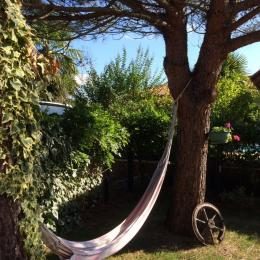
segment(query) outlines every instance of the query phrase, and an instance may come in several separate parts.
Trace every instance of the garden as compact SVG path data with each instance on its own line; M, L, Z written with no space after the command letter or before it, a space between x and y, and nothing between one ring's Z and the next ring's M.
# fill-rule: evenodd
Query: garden
M112 1L92 1L85 5L80 1L72 1L68 4L63 1L35 1L4 0L0 5L0 143L0 260L58 259L58 255L64 259L76 257L83 259L182 259L258 259L260 254L260 114L259 91L251 81L246 70L247 58L232 52L241 45L231 42L229 48L223 47L219 41L217 45L229 50L220 64L219 59L212 57L204 67L204 51L193 71L178 68L174 60L181 60L181 64L187 64L167 44L177 42L154 20L154 12L168 9L158 1L137 1L137 6L128 0L118 5ZM166 56L163 70L155 72L153 68L153 58L149 51L139 47L134 58L129 58L127 48L122 49L99 73L94 62L77 49L71 47L71 41L87 34L95 39L95 34L124 32L125 25L145 34L136 21L141 18L157 25L166 39ZM213 203L218 209L208 216L205 209L195 216L194 209L206 201ZM116 20L127 12L136 8L136 13L127 20ZM76 78L84 68L87 78L78 84ZM51 104L62 109L52 113L47 108ZM215 70L217 75L204 82L205 75L215 74L208 70ZM139 13L147 9L149 18L142 18ZM116 11L111 17L104 16L103 12ZM84 21L76 20L85 12ZM219 234L215 243L213 231ZM203 223L209 225L200 232ZM66 24L63 19L76 22ZM78 31L79 25L87 30ZM195 4L187 8L195 8Z
M40 200L45 223L58 233L74 240L89 239L112 228L129 214L147 185L157 161L162 153L162 143L166 143L168 126L170 122L172 101L169 95L158 95L155 87L162 88L163 79L159 74L154 76L143 72L151 70L149 53L140 49L135 60L127 64L127 54L125 50L113 61L107 65L102 74L98 75L94 68L90 70L88 82L77 90L71 107L67 107L62 115L42 113L40 119L42 132L41 165L44 169L41 182L44 183ZM168 233L163 224L165 218L162 213L167 211L167 198L171 185L171 173L168 173L165 190L149 220L138 236L126 249L113 259L155 259L159 257L163 259L188 259L195 255L196 259L221 258L236 259L242 257L254 258L259 253L259 221L257 221L259 198L259 169L259 146L259 104L254 102L259 94L246 75L245 70L246 61L242 56L231 55L223 66L222 76L219 82L219 97L213 107L212 120L212 129L209 136L210 146L208 164L208 173L207 198L217 204L223 211L228 230L224 242L216 248L202 249L194 239L183 239ZM176 150L173 148L171 159L174 168ZM154 162L151 168L145 169L146 162ZM238 99L243 105L231 107ZM218 137L219 132L225 132L224 139ZM120 164L120 170L116 167L115 163Z
M172 182L171 173L174 169L176 151L173 147L171 160L165 184L159 200L146 223L136 238L120 253L111 259L219 259L236 259L240 258L253 259L259 254L260 247L259 240L259 189L260 180L259 163L259 105L256 101L259 94L257 89L253 86L245 72L246 61L243 57L231 54L223 66L222 76L218 84L219 92L219 97L213 107L212 119L213 125L209 136L210 144L208 163L208 175L206 199L217 205L223 212L227 230L224 241L215 247L201 247L195 239L179 237L168 232L164 224ZM120 141L125 140L120 150L120 155L102 153L103 157L93 158L88 158L90 162L95 161L99 166L109 158L113 158L102 167L109 170L103 172L103 182L99 188L93 186L92 190L95 194L86 196L83 201L84 208L83 212L80 200L75 200L75 211L71 202L60 208L59 217L55 221L57 230L69 239L78 240L90 239L111 229L123 220L135 206L146 187L162 151L161 144L166 142L168 126L170 122L171 108L171 100L168 93L161 96L155 88L150 89L145 85L138 86L134 89L128 89L129 86L136 86L135 82L128 83L139 77L147 81L152 77L145 79L145 75L136 75L130 73L132 64L141 64L139 58L144 59L142 64L146 64L147 55L143 58L142 49L138 54L135 61L127 67L126 62L126 53L124 49L122 56L118 56L116 60L107 65L103 73L99 76L92 68L90 80L82 86L76 96L74 107L67 110L58 122L56 117L53 125L62 124L57 129L65 129L67 136L81 147L86 149L91 143L90 139L93 128L95 134L100 134L96 139L103 140L102 135L97 129L102 129L109 133L108 129L104 129L105 125L95 126L95 119L90 116L89 112L105 111L113 120L113 129L116 121L126 132L121 132ZM83 150L88 154L95 154L101 152L103 148L97 145L90 150ZM239 99L243 106L234 108L229 105ZM67 209L74 211L74 215L68 215ZM70 126L71 122L77 125L76 129ZM103 115L107 126L109 120ZM142 68L138 68L138 73L142 73ZM127 80L125 85L120 79ZM162 88L160 80L158 89ZM119 145L119 139L114 141ZM87 128L89 122L91 129ZM63 200L60 205L65 205ZM153 125L148 124L152 121ZM112 133L108 136L113 137Z

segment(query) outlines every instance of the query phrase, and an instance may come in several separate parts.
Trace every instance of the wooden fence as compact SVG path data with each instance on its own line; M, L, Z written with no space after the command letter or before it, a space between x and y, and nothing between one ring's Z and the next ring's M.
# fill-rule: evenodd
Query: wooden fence
M228 192L233 191L241 187L243 187L246 193L249 195L260 197L260 168L250 166L250 164L241 166L229 165L227 163L212 159L208 159L207 187L207 192L216 195L220 194L223 192ZM153 173L157 165L157 161L137 160L133 160L129 161L125 160L118 160L115 164L111 172L106 172L104 180L104 196L105 200L109 200L109 191L111 188L118 187L122 188L128 191L132 191L141 184L146 185ZM171 185L174 177L174 166L171 162L168 167L165 184L167 185Z

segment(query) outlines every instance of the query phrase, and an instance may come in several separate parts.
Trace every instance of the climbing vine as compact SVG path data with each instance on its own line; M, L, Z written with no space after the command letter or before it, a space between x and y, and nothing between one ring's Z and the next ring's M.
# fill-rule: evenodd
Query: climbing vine
M19 202L22 210L23 216L19 222L20 232L23 237L25 250L30 259L43 259L42 244L39 232L39 225L40 215L36 200L38 183L36 162L37 154L37 146L40 139L40 132L38 128L34 113L38 108L38 95L40 84L40 76L43 72L44 65L43 58L37 55L32 39L32 33L20 11L20 0L1 0L0 5L0 88L0 190L1 195L5 194L14 200Z

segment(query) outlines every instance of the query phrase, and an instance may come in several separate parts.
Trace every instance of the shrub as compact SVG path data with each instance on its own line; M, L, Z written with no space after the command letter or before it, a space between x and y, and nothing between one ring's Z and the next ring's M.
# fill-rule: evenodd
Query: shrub
M233 57L232 54L224 65L221 78L218 84L218 96L213 108L211 120L213 126L220 125L224 125L225 122L231 122L234 128L241 137L241 142L248 143L260 143L260 107L257 101L257 97L259 97L259 92L253 85L241 67L236 61L240 57Z
M110 114L103 109L100 105L96 104L90 105L82 100L77 100L73 109L65 111L64 119L62 123L66 135L72 140L73 148L89 155L92 165L97 165L110 168L115 159L115 155L120 155L120 149L126 145L128 141L128 134L125 128L121 126L119 122L113 119Z
M170 97L162 97L154 96L149 93L142 91L132 99L126 99L128 100L115 103L111 108L110 111L113 115L128 131L130 135L130 139L128 147L124 154L126 158L130 152L132 156L139 159L146 159L150 160L155 159L159 159L162 153L165 142L166 143L169 124L171 116L171 107L172 101Z
M69 230L73 224L79 224L80 218L80 211L90 202L89 197L93 192L97 192L102 180L102 172L106 167L110 167L113 162L115 154L119 154L119 149L126 144L128 136L126 130L113 120L109 114L105 112L99 107L90 107L81 102L76 102L75 107L67 111L64 116L52 115L51 116L43 115L42 122L42 145L40 163L45 172L41 176L41 192L39 198L39 202L41 205L45 222L54 229L61 227L63 231Z
M103 72L99 74L93 68L89 74L89 78L85 86L82 86L77 93L78 98L89 104L98 104L105 108L113 117L115 121L120 122L121 125L125 127L130 135L130 139L129 144L124 151L124 157L133 156L140 159L156 159L160 157L163 148L166 141L167 131L170 118L171 105L172 101L169 96L163 97L159 97L152 93L152 88L163 83L163 77L162 73L152 73L152 66L153 59L149 56L149 52L139 48L136 57L128 63L126 49L105 67Z

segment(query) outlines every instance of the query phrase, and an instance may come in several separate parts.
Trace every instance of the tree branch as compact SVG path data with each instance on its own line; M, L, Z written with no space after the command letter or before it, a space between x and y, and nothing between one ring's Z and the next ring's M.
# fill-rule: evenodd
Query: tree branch
M241 26L260 13L260 6L259 6L253 10L250 12L249 12L243 16L231 25L230 31L232 32L233 31Z
M159 28L165 26L165 22L161 19L160 15L149 11L138 1L126 0L120 0L121 4L125 5L125 8L120 9L115 6L97 7L90 6L92 7L73 6L75 7L67 6L60 6L52 4L39 4L23 3L24 8L33 10L44 11L44 15L48 11L52 10L53 12L43 16L41 13L26 15L24 16L30 21L35 20L41 18L41 20L50 21L63 21L61 20L70 21L90 21L97 18L102 18L106 19L108 15L109 16L122 17L138 19L142 20L148 23L158 29Z
M117 10L111 7L88 7L76 6L72 7L68 6L60 6L52 4L36 3L23 3L23 7L32 10L51 10L55 11L59 13L63 12L70 13L83 13L102 12L111 12L111 10Z
M120 2L133 10L133 11L138 12L145 14L146 14L147 17L151 17L150 21L154 20L154 21L158 20L157 21L158 24L159 13L156 13L151 10L148 10L150 9L146 7L150 7L154 8L155 6L149 3L142 3L141 1L131 0L119 0L119 2ZM158 6L156 6L156 8L161 8Z
M255 31L242 36L240 36L236 38L234 38L228 41L226 45L226 51L231 52L232 52L244 46L260 41L260 31Z
M241 1L238 3L234 4L234 12L235 14L248 9L259 6L259 0L243 0L245 1Z
M143 3L139 2L140 1L128 0L120 0L118 1L127 6L133 10L137 10L146 12L148 11L144 8Z

